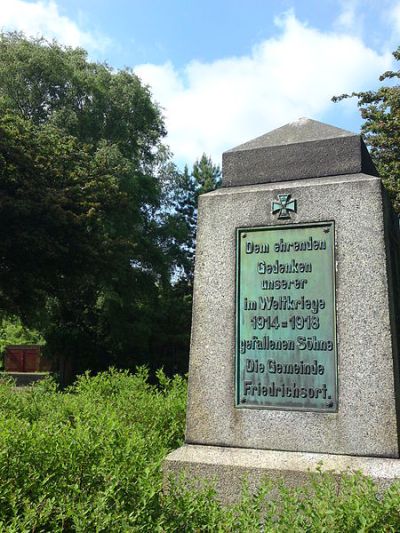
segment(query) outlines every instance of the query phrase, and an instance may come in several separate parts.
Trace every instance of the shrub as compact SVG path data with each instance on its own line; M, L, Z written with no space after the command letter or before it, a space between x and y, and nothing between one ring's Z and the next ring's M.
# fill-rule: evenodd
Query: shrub
M85 373L67 392L59 393L51 379L38 383L26 392L16 393L10 383L0 384L0 525L8 531L60 530L73 531L124 531L134 528L146 530L159 512L159 495L161 488L160 464L167 452L182 443L185 407L185 380L178 376L169 381L160 371L158 387L147 384L147 372L142 368L134 375L113 370L91 377Z
M141 367L135 374L113 370L94 376L83 374L73 386L63 392L58 391L55 382L50 379L40 382L23 392L16 392L11 381L0 382L0 530L9 532L52 531L103 532L249 532L400 532L400 486L395 484L383 494L379 494L373 482L360 474L340 478L319 472L310 476L310 483L298 489L290 489L274 480L266 481L253 496L244 484L241 502L226 508L220 504L212 484L193 491L184 483L174 483L167 495L162 493L161 463L168 451L182 444L185 412L186 380L179 376L169 379L160 370L157 385L149 385L147 371ZM279 498L271 499L271 491Z

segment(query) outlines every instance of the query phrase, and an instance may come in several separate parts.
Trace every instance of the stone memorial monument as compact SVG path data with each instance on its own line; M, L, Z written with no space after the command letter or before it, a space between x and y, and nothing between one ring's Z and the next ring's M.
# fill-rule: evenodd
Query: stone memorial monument
M184 473L187 477L213 480L222 499L229 502L239 496L244 476L254 488L263 477L281 477L289 484L301 484L322 461L322 468L337 471L360 470L384 485L400 476L399 365L396 336L398 260L398 224L361 136L308 119L301 119L223 153L223 188L200 197L197 241L187 421L185 445L168 456L163 466L166 476Z

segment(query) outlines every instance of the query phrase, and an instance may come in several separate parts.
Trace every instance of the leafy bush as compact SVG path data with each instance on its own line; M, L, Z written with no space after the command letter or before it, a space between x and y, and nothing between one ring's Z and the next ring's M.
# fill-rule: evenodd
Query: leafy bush
M324 532L387 532L400 530L400 487L396 484L380 496L372 481L360 475L345 477L339 480L332 475L319 473L310 476L310 483L300 489L290 489L271 481L265 483L254 496L244 487L242 498L238 504L227 507L221 506L211 485L195 491L183 483L173 485L168 495L162 493L161 463L168 451L182 444L185 412L186 380L177 376L171 379L158 371L158 385L149 385L146 369L139 369L135 375L114 370L92 377L86 373L67 391L59 392L54 381L48 379L23 392L16 392L11 381L0 382L0 530L10 532L50 531L107 532L143 531L148 532ZM273 500L269 496L271 490L280 497Z
M309 483L300 488L288 488L281 482L265 480L255 495L250 494L245 483L240 503L225 508L216 501L216 494L211 486L205 487L201 492L189 491L182 488L182 484L176 484L172 493L163 500L163 531L207 532L286 533L322 532L331 533L361 533L396 532L400 531L400 484L394 484L385 492L380 494L372 480L360 474L346 475L338 479L331 473L318 472L310 475Z
M22 325L21 321L17 318L6 318L0 319L0 356L3 356L7 345L24 344L38 344L43 345L45 342L43 338L38 331L30 329Z
M47 380L39 383L26 392L15 392L11 383L2 383L0 389L0 525L8 531L125 531L133 528L149 530L159 510L159 495L161 487L160 464L167 452L181 444L184 424L186 381L179 376L170 381L159 371L159 386L148 385L146 371L141 369L134 375L113 370L91 377L87 374L81 376L71 388L63 393L57 391L54 382Z

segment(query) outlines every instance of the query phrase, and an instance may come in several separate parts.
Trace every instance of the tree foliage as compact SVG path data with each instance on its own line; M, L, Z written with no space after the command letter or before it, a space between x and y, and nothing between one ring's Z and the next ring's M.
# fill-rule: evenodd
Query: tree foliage
M158 306L157 327L157 336L153 336L153 350L157 355L157 360L174 371L186 370L187 366L190 338L195 249L196 243L197 209L199 195L214 189L219 186L221 173L219 167L215 165L210 158L203 154L201 158L195 162L191 171L186 166L182 172L171 162L165 165L163 175L163 224L161 230L163 237L161 244L164 255L170 268L171 276L169 284L165 284L160 288L159 297L162 304Z
M114 267L120 250L133 245L127 239L141 217L140 205L129 203L129 197L134 193L130 189L134 186L129 180L129 162L124 160L116 148L102 147L91 153L87 146L79 143L74 137L68 136L52 125L36 126L30 121L14 115L6 115L0 118L0 174L2 193L0 200L1 264L1 308L27 319L35 316L35 309L42 307L49 296L56 297L73 285L87 283L94 277L99 281L108 277L106 269Z
M355 92L334 97L332 101L339 101L346 98L353 97L358 98L358 105L364 122L361 129L363 137L370 150L372 158L391 196L395 209L400 213L400 85L395 83L400 77L400 69L383 73L380 77L380 81L389 81L390 83L381 87L375 91ZM400 60L400 46L393 54L394 58L398 61Z
M75 357L78 352L98 361L133 351L148 355L152 326L148 316L156 306L159 287L168 276L168 269L160 245L160 229L156 214L160 208L160 186L155 176L157 167L164 154L160 141L164 133L162 117L148 90L133 73L127 70L114 73L107 65L88 62L84 51L38 40L27 39L18 34L3 34L0 39L0 232L0 303L3 311L21 317L25 323L37 326L44 332L50 351Z
M3 356L5 352L5 348L9 345L34 344L44 345L45 341L38 331L26 328L18 318L13 317L11 318L3 318L0 322L0 356Z
M142 170L148 168L156 156L155 148L165 131L160 111L152 101L149 89L143 86L137 76L128 69L115 72L105 64L101 64L88 61L87 54L83 49L64 47L54 42L48 42L43 39L27 39L20 33L7 33L0 36L0 110L12 111L38 125L49 123L95 148L105 140L119 148L120 152L134 162Z
M217 188L221 185L221 171L219 167L212 162L211 158L203 154L201 158L195 161L191 173L186 165L182 173L177 171L173 172L169 184L169 196L168 201L172 214L169 218L169 223L173 225L174 229L171 233L175 236L175 241L176 265L180 273L181 277L191 285L193 281L196 238L198 200L200 195L211 191Z
M165 131L162 116L149 91L129 69L114 71L105 64L89 62L85 50L65 47L42 39L28 39L17 33L0 33L0 307L4 315L20 317L24 324L37 328L43 333L49 354L74 359L76 372L87 368L103 368L114 362L122 367L145 363L154 368L164 365L169 371L186 371L190 332L192 287L198 195L219 186L220 170L205 155L194 164L192 172L180 172L170 160L168 150L161 144Z

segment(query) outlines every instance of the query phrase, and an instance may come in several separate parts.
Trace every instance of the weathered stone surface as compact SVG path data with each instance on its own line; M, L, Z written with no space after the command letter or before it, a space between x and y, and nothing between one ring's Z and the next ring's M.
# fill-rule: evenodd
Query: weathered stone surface
M360 136L350 132L306 118L302 118L228 151L223 154L223 186L227 187L290 180L357 173L377 174L367 150Z
M226 504L238 501L245 479L251 492L255 491L264 479L278 480L283 479L286 485L294 487L306 483L310 478L310 473L318 471L332 471L339 475L359 471L371 477L381 489L385 489L394 481L400 477L400 461L395 459L336 455L248 449L190 445L185 445L169 455L164 465L165 487L170 477L175 478L182 474L192 483L199 487L206 481L214 485L221 501Z
M398 228L394 229L389 204L360 136L304 118L223 154L224 188L200 197L196 257L186 436L186 445L168 456L164 466L166 476L180 472L206 479L216 479L219 493L224 501L232 501L238 497L244 476L248 477L251 487L255 487L263 476L282 476L289 485L303 483L320 461L339 475L348 468L361 470L384 486L400 475L399 413L400 409L400 386L396 323L396 301L400 299L393 280L400 277L400 267L394 260L393 238L398 239ZM236 228L254 228L331 221L335 223L336 318L338 369L338 412L297 411L284 409L235 407L235 350ZM279 193L297 201L297 212L290 212L291 218L281 219L271 213L271 203Z
M388 267L384 234L383 193L380 179L362 174L223 189L204 195L200 199L196 260L186 442L209 445L356 455L399 457L399 434L395 400L398 393L398 380L395 376L389 306ZM336 283L339 405L337 413L324 413L261 409L235 409L234 403L235 315L235 228L334 220L336 231ZM298 210L290 220L279 221L271 213L271 202L278 193L289 193L297 200Z

